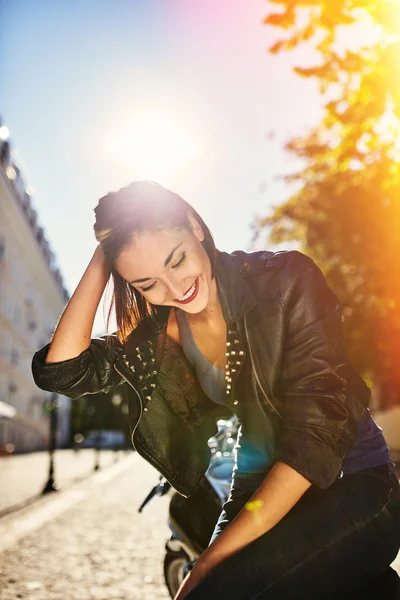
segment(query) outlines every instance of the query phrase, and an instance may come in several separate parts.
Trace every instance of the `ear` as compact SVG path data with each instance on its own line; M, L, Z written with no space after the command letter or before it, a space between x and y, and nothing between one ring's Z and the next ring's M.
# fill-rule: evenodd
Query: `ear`
M204 241L205 237L204 231L199 223L192 214L188 213L188 219L192 232L195 236L200 242Z

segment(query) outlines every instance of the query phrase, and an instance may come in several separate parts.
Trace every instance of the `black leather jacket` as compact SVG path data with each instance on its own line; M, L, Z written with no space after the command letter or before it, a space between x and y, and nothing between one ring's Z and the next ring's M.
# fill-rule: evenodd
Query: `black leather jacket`
M242 426L241 446L238 451L239 471L259 472L268 470L276 460L284 461L318 487L327 489L340 474L342 463L355 438L358 424L369 402L370 390L352 367L346 355L341 332L341 311L337 299L327 285L321 272L311 259L296 251L247 253L239 251L230 254L219 252L216 267L217 286L227 329L227 383L228 413L237 413ZM85 394L101 391L110 392L118 386L129 402L129 414L133 443L138 452L168 479L178 492L186 496L193 495L208 466L210 455L207 441L216 431L216 419L226 415L226 409L211 402L201 389L193 369L179 345L166 334L169 308L165 307L158 311L157 317L140 323L122 347L115 335L92 339L90 347L75 358L58 363L45 364L48 345L34 355L32 366L35 381L40 388L60 393L75 399ZM270 455L269 465L257 464L257 454L262 456Z

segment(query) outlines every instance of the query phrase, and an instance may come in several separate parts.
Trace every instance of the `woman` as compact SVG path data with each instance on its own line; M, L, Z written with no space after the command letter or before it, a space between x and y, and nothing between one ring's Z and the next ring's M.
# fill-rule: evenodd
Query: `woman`
M216 431L216 419L236 413L241 424L232 489L209 545L178 592L176 599L220 598L222 594L229 599L350 598L387 572L399 549L400 492L385 440L368 412L369 390L347 359L341 335L341 315L338 302L312 260L298 252L217 252L210 233L200 216L179 196L152 182L137 182L101 198L96 209L95 233L99 244L54 333L53 340L33 357L34 380L41 388L76 398L85 394L119 389L129 400L132 439L137 451L161 472L182 495L192 496L207 469L209 458L207 441ZM118 330L115 334L90 340L95 313L111 273Z

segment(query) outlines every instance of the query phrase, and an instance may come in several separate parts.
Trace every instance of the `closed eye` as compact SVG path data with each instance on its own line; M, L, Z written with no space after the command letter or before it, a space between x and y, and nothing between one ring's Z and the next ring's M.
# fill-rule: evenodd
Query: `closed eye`
M182 256L178 262L177 264L176 262L176 264L171 267L174 268L175 268L179 266L183 263L186 258L186 254L185 251L182 255Z
M149 286L145 288L141 288L143 289L141 290L145 292L148 291L154 287L155 283L154 283Z
M182 257L180 259L176 264L171 267L174 268L174 269L180 266L185 261L186 257L186 253L184 252L182 255ZM143 292L146 292L150 290L154 287L155 283L154 281L154 283L142 289Z

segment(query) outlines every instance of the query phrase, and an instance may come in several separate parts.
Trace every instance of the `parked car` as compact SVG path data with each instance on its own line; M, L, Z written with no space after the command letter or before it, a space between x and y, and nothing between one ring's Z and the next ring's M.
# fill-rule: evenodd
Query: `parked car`
M103 449L110 449L121 448L125 446L126 442L124 433L122 431L108 430L90 430L83 436L84 438L79 447L86 448L93 448L100 447Z

